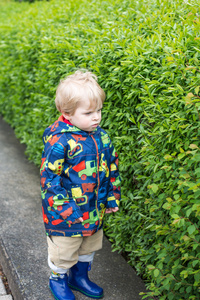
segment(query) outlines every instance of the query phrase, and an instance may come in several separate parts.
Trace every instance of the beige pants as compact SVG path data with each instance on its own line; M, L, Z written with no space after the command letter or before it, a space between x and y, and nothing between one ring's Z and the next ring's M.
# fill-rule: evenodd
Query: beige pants
M50 268L59 273L64 273L64 271L70 268L79 261L80 256L84 258L84 256L91 257L91 261L93 256L93 252L101 249L103 240L103 231L101 228L98 232L91 236L77 237L52 236L47 236L48 250L48 259Z

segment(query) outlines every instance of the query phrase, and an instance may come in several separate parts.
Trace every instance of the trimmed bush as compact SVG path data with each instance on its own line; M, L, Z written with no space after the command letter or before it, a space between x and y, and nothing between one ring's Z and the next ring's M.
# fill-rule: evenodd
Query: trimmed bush
M183 1L149 0L133 1L125 0L69 1L59 0L47 2L41 1L30 4L26 2L20 3L5 0L0 2L0 15L3 22L0 26L1 37L0 52L0 110L5 120L11 124L21 142L27 144L27 155L39 167L42 148L42 136L44 129L58 117L54 103L55 91L60 79L79 68L89 69L98 76L100 84L107 94L107 98L103 111L102 126L110 133L120 157L120 170L123 181L123 198L119 213L107 216L105 230L113 244L113 250L118 251L128 257L129 262L146 281L150 291L142 297L163 300L199 299L200 287L200 150L199 136L200 106L200 39L199 0Z

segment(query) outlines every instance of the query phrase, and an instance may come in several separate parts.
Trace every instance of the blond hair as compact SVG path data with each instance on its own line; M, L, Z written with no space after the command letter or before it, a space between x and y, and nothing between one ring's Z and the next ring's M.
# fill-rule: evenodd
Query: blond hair
M103 90L97 82L97 76L92 73L88 71L85 72L81 71L76 71L75 73L69 76L65 79L60 81L56 92L56 96L55 101L57 109L62 113L67 113L73 115L75 111L80 104L80 102L84 101L85 97L90 101L91 105L96 107L101 108L106 96Z

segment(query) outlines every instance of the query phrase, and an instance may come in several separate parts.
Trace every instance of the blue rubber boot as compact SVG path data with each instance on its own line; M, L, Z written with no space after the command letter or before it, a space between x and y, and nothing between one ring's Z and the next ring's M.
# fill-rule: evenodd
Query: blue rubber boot
M69 271L68 285L73 289L78 291L91 298L93 298L98 299L103 297L103 289L94 283L89 280L88 276L88 272L89 262L80 262L80 261L72 267Z
M49 280L49 286L51 291L53 295L56 300L75 300L75 297L71 290L68 286L68 277L66 273L65 275L58 277L52 278L52 276Z

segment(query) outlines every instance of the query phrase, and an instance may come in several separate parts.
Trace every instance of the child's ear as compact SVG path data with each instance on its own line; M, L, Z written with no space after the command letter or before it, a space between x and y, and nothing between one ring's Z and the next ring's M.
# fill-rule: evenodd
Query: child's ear
M62 112L62 114L66 120L67 119L69 122L71 115L71 114L64 112Z

